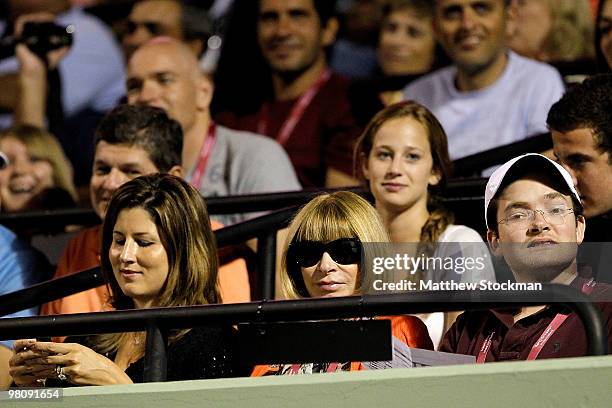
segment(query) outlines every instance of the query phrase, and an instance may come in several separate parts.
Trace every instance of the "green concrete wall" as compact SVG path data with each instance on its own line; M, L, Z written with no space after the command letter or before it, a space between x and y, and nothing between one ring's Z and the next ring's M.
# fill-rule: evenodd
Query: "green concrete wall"
M295 407L348 407L352 408L423 407L516 407L585 408L612 407L612 356L525 362L499 363L476 365L309 375L257 378L244 378L96 387L83 387L66 389L62 400L55 403L0 401L0 407L23 408L47 406L67 408L100 407L158 408L181 407L246 407L250 408Z

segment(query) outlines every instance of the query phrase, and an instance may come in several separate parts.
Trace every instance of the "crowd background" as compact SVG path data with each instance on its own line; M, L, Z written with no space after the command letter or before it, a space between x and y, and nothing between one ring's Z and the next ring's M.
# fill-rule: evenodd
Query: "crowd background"
M133 272L109 265L110 231L107 208L131 180L154 173L168 173L175 184L192 186L205 198L331 187L361 187L372 195L369 218L386 230L385 241L420 244L443 252L446 243L469 242L484 246L488 230L459 225L443 203L454 161L545 135L546 141L537 151L561 163L579 191L587 224L585 241L611 241L612 169L610 146L610 75L612 63L612 0L313 0L82 0L6 1L0 2L0 27L4 58L0 62L0 150L7 158L0 170L0 212L15 213L78 207L91 208L104 224L88 228L66 225L61 254L47 259L29 244L37 231L0 228L0 251L15 247L0 263L0 274L20 278L0 280L0 294L98 265L130 281ZM11 374L22 385L36 385L41 377L73 378L73 384L100 384L60 360L44 361L44 353L85 353L98 363L114 353L113 378L129 383L125 370L142 357L140 348L125 350L125 337L97 345L96 356L71 343L65 348L23 340L0 344L0 387L11 381L3 367L11 359ZM208 298L187 304L251 301L254 241L219 252L214 278L206 277ZM131 308L136 304L114 304L105 286L44 305L39 313L54 314ZM41 53L15 40L24 37L36 22L38 35L48 35L42 22L74 27L72 45ZM287 231L279 231L279 240L279 298L299 297L288 288L296 280L287 274L287 255L302 221L299 215ZM209 241L212 229L244 222L262 213L221 216L199 212ZM435 349L456 316L421 315ZM321 245L361 236L346 231L301 238ZM241 372L231 361L231 349L219 353L230 362L219 369L223 376ZM485 276L465 274L463 281L496 280L492 265L487 265ZM475 168L474 177L491 175L493 168ZM111 297L125 290L116 275ZM467 248L453 246L451 256L464 256ZM28 360L36 364L37 375L28 374ZM141 250L152 243L133 240ZM309 291L300 297L318 297L322 294ZM360 292L356 283L345 295ZM354 196L326 196L351 201ZM283 370L314 370L287 366ZM11 357L14 344L22 350Z

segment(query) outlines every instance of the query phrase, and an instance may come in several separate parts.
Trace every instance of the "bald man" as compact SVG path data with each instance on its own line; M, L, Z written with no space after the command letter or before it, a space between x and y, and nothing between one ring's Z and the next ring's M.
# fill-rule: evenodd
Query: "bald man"
M187 46L171 38L159 37L150 41L138 49L129 60L127 86L128 103L154 106L164 109L170 117L179 122L184 132L183 161L187 180L205 196L215 196L238 195L297 190L302 189L285 150L276 142L268 138L248 132L236 131L216 124L212 121L209 109L214 89L212 81L200 71L197 59ZM255 214L232 214L216 218L227 226L245 220Z

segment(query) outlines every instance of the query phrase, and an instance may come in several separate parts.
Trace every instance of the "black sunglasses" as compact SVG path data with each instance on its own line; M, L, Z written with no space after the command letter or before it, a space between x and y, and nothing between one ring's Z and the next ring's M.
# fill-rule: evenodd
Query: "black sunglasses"
M300 267L310 267L316 265L320 260L326 251L336 263L346 265L359 263L361 259L361 241L357 238L341 238L328 243L324 243L317 241L302 241L292 242L288 248L287 259L288 265L296 265Z

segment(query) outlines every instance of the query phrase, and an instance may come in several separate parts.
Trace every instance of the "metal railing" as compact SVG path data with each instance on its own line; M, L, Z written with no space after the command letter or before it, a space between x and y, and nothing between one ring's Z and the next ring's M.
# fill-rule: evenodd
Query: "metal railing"
M239 224L213 231L219 248L242 243L252 238L258 238L258 269L260 276L259 282L261 286L260 291L263 299L274 299L274 276L276 257L276 234L278 229L287 226L297 207L277 211ZM57 299L99 286L105 283L99 267L97 267L59 278L37 284L21 290L0 296L0 316L31 308Z
M504 292L480 291L475 302L474 292L454 291L416 292L408 294L378 295L368 295L337 298L260 302L236 304L147 309L97 313L20 318L0 319L0 340L52 336L89 335L111 332L147 331L147 340L145 358L145 381L164 381L166 377L167 356L165 339L169 330L208 325L231 325L241 323L266 323L367 317L464 310L480 310L521 305L526 306L543 305L542 299L556 299L577 314L585 328L587 340L587 355L607 355L607 335L598 308L583 294L574 288L555 284L544 284L541 291L508 291ZM512 300L524 299L519 303Z
M304 204L318 194L342 190L352 191L363 196L373 202L373 200L369 192L363 187L353 187L337 189L312 189L297 191L218 197L205 197L209 215L243 213L278 210L288 207ZM23 229L29 230L36 229L42 232L56 233L63 230L66 225L79 225L90 226L99 224L100 220L92 208L72 208L11 213L0 213L0 224L10 229L16 230ZM451 204L459 200L482 199L484 195L484 187L487 179L477 178L449 180L444 199Z
M257 238L258 245L257 258L258 281L259 287L256 291L263 299L274 299L274 275L276 255L276 231L286 227L300 204L304 204L316 194L339 190L334 189L228 197L207 199L210 213L230 213L234 211L248 209L254 211L268 210L277 206L294 205L251 220L214 231L219 248L242 243L252 238ZM93 268L75 274L37 284L19 291L0 296L0 316L35 307L41 304L99 286L104 284L99 268ZM92 210L73 209L64 210L6 214L0 215L0 222L9 225L31 226L38 225L54 225L98 223L97 217ZM484 189L485 179L459 179L450 181L447 190L450 196L447 200L449 204L465 201L471 209L473 200L482 200L481 194ZM368 198L369 194L363 187L351 190Z
M481 174L483 170L487 169L493 166L502 164L508 160L516 156L527 153L536 152L541 153L553 147L551 133L542 133L544 134L535 135L514 143L497 147L492 149L454 160L453 164L455 176L464 177L469 177Z

